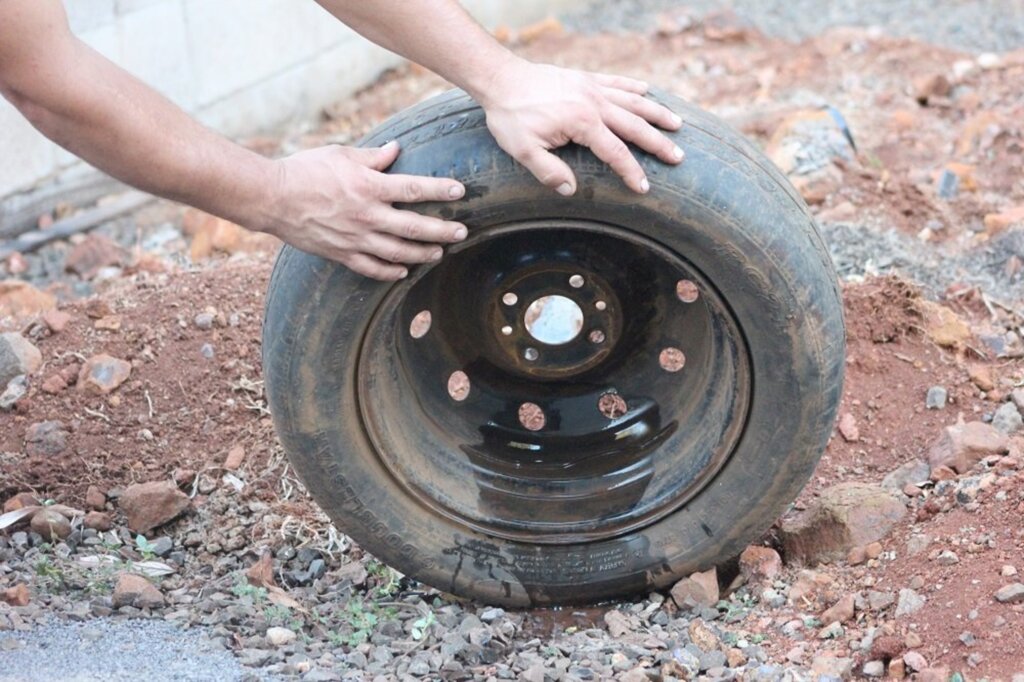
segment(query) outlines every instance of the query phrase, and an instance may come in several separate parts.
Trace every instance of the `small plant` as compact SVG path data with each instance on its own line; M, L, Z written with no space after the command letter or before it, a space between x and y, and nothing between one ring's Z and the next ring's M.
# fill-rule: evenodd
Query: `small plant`
M376 584L370 593L371 598L376 599L391 597L398 591L400 578L398 574L391 568L375 560L369 560L366 567L368 575L375 579Z
M137 549L145 561L150 561L156 559L155 549L155 545L142 535L141 534L136 536L135 543Z
M239 576L231 590L234 595L240 598L249 597L258 605L264 604L267 600L268 592L266 588L249 584L243 576Z
M345 617L353 632L346 637L344 643L351 647L355 647L369 639L379 620L378 616L374 609L366 609L362 601L350 599L347 605Z
M42 582L52 589L62 590L65 586L65 577L62 569L51 561L49 557L43 556L34 564L34 569L37 576L39 576Z
M411 630L411 634L414 640L419 641L429 632L429 628L436 622L436 619L433 611L429 611L426 615L413 622Z

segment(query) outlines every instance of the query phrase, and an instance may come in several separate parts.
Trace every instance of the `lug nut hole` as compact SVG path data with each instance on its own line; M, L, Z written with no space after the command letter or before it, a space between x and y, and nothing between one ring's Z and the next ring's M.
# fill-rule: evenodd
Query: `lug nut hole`
M427 334L431 326L432 318L430 311L424 310L415 315L411 322L409 332L411 337L415 339L421 338Z

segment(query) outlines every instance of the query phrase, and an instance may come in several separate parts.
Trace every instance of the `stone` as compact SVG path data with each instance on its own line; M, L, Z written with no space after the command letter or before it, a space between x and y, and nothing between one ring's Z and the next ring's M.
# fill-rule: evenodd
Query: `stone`
M6 386L0 394L0 409L6 410L10 409L27 394L28 388L28 381L26 375L19 375L8 382Z
M895 636L884 635L875 638L870 647L870 654L872 658L886 660L894 659L900 655L904 649L903 643Z
M914 485L928 482L931 469L926 461L915 459L905 463L885 476L881 483L881 488L892 491L901 491L908 485Z
M911 589L904 588L899 591L895 615L897 617L911 614L921 609L926 602L926 598Z
M903 679L906 675L906 665L902 658L894 658L889 662L888 673L891 678L899 680Z
M1019 205L1008 209L999 213L992 213L984 215L983 222L986 232L993 234L1004 231L1016 223L1024 223L1024 205Z
M604 621L608 628L609 634L614 638L619 638L628 633L633 629L627 616L617 609L613 609L604 615Z
M67 389L68 385L65 379L59 373L51 375L44 380L41 385L41 388L45 393L53 395L57 394Z
M925 402L927 409L943 409L946 405L948 398L948 394L947 389L941 386L933 386L928 389Z
M1024 583L1017 582L1002 587L994 593L995 599L1001 603L1019 603L1024 602Z
M1006 402L997 409L994 415L991 423L992 427L1005 434L1010 435L1014 434L1024 428L1024 420L1017 406L1012 402Z
M147 608L158 608L164 605L164 597L155 586L142 576L129 573L119 573L111 599L114 608L129 606L142 609Z
M882 554L883 548L881 543L877 542L871 542L865 548L865 553L867 560L876 559Z
M971 365L968 369L968 375L970 379L976 387L983 391L992 391L995 387L995 382L992 375L992 371L990 367L982 365Z
M938 564L947 566L959 563L959 558L957 554L950 550L944 550L937 556L936 561Z
M698 618L691 621L688 627L688 632L690 639L701 651L706 652L717 651L720 644L719 638Z
M922 77L915 80L913 85L915 98L920 104L924 105L928 104L930 100L937 98L944 98L949 96L952 90L952 85L948 79L944 74L930 74Z
M682 608L690 608L713 607L719 600L719 591L716 568L712 567L709 571L695 573L677 582L671 590L671 596L676 605Z
M20 375L29 375L38 370L42 363L42 356L40 352L30 341L20 334L15 332L0 333L0 386L6 386L11 380Z
M851 658L822 655L814 658L811 665L811 677L816 680L824 676L835 678L842 680L851 678L854 662Z
M873 590L868 592L867 597L868 605L871 610L876 612L881 611L895 603L896 599L895 595L890 592L882 592Z
M30 593L28 587L25 583L19 583L0 592L0 600L1 600L12 606L20 607L27 606L30 602Z
M44 508L33 515L30 524L32 530L40 535L47 541L52 541L53 538L65 539L71 534L72 528L69 520L61 514L53 510Z
M96 485L90 485L87 490L85 499L86 507L93 510L100 511L104 510L106 505L106 496Z
M831 607L821 614L820 620L823 624L840 623L844 623L854 618L855 602L855 595L851 593L844 596Z
M945 667L934 667L932 668L926 668L920 671L914 679L918 682L949 682L951 678L949 669Z
M925 670L927 667L927 661L919 652L913 651L909 651L902 656L903 660L909 670L919 672Z
M41 317L42 321L52 333L57 334L63 332L72 319L71 315L63 311L54 309L44 312Z
M1007 564L1002 566L1000 574L1004 577L1011 577L1017 575L1018 572L1014 565Z
M101 532L110 530L113 526L112 521L109 515L103 512L95 511L88 511L84 517L83 524L86 528L93 529Z
M91 279L102 269L109 266L120 266L124 264L126 258L126 254L123 248L113 240L99 233L94 232L89 234L69 251L65 259L64 267L65 271L77 274L84 279Z
M284 627L269 627L266 632L266 636L268 643L276 647L286 646L296 640L297 636L296 632Z
M81 368L78 379L78 385L81 390L99 395L106 395L115 390L129 378L131 373L131 363L102 353L89 358Z
M932 444L928 453L928 461L933 470L942 466L946 466L961 474L966 473L979 461L991 455L1002 455L1008 453L1009 443L1007 436L992 426L981 422L962 422L945 428L942 433Z
M5 501L2 512L6 513L27 507L40 505L40 501L30 493L25 492L17 494Z
M1012 390L1010 396L1012 401L1016 406L1020 410L1024 410L1024 388L1019 388Z
M45 421L32 424L26 431L26 453L32 456L52 457L63 453L67 448L67 441L68 433L61 421Z
M908 649L913 649L922 646L923 641L917 633L911 631L907 633L904 639L904 643Z
M875 677L882 677L885 673L885 664L881 661L876 660L874 661L869 661L865 663L862 669L862 674L866 677L874 678Z
M846 557L846 561L850 566L854 566L862 564L867 560L866 548L862 546L858 546L850 549Z
M44 292L21 280L1 280L0 285L0 319L8 317L22 318L41 314L56 307L56 299L53 295Z
M769 583L775 580L781 574L783 566L781 558L777 551L769 547L750 545L742 552L739 559L739 567L741 574L748 583Z
M224 462L224 468L230 471L236 471L242 464L245 457L245 449L240 445L236 445L229 450Z
M893 494L876 486L857 483L845 483L824 490L810 508L795 518L783 522L780 532L785 555L795 561L812 565L824 560L842 558L851 548L880 540L907 514L906 508Z
M190 505L189 497L181 492L172 481L158 481L128 486L117 502L128 518L128 525L133 531L143 534L172 520L186 511Z
M858 442L860 439L859 429L855 417L850 413L843 413L838 420L838 430L843 439L848 442Z

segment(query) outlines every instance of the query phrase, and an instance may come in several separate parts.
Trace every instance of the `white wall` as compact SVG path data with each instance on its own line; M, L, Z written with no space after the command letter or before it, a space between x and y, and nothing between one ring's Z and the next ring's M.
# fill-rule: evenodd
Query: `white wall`
M381 72L399 63L399 59L362 39L310 0L66 0L73 30L86 42L150 84L205 123L229 135L242 135L269 130L315 115L320 108L371 83ZM7 101L0 99L0 227L3 222L4 210L23 202L33 190L95 172L39 135ZM462 3L488 27L500 24L521 25L557 12L580 0L466 0Z

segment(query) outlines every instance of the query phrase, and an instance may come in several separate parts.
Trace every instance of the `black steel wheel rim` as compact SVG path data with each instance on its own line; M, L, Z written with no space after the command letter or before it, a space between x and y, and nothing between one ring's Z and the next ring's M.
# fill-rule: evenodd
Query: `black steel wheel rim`
M379 461L395 481L427 509L487 535L525 542L562 544L607 539L638 530L677 510L712 480L739 443L749 408L752 385L749 353L738 323L712 284L685 256L630 230L591 221L550 220L508 224L477 231L436 265L419 269L386 294L365 331L357 369L357 400L363 427Z

